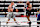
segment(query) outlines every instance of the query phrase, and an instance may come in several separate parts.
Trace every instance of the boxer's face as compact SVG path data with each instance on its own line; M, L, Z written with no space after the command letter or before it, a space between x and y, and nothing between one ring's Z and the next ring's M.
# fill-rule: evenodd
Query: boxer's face
M14 2L12 2L11 5L14 5Z
M31 4L29 3L31 2L27 1L27 5Z
M29 5L29 3L26 4Z
M14 1L13 4L14 6Z

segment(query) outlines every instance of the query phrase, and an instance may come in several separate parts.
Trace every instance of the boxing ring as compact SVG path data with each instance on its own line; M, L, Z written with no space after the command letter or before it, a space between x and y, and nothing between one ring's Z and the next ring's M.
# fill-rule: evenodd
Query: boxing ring
M6 26L6 27L13 26L15 27L15 26L24 26L24 27L27 27L28 26L29 27L28 21L26 17L15 17L16 20L16 19L18 24L16 24L12 18L10 19L10 21L8 21L8 24L5 23L7 22L8 19L7 17L4 17L4 18L1 17L0 20L1 21L1 26L5 27ZM30 18L30 20L31 20L32 24L31 24L32 26L37 26L37 20L36 20L37 18ZM19 25L18 25L19 24Z

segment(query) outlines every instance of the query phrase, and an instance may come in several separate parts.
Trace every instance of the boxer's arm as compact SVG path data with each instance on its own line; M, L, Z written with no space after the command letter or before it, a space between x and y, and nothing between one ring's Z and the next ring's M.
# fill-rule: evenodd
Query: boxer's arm
M26 5L24 5L24 11L26 9Z
M16 9L16 12L18 12L18 9Z
M8 7L8 11L9 13L11 8L12 10L12 6L10 4Z
M10 9L8 9L8 12L10 12Z
M32 6L31 3L29 7L32 9Z
M8 12L10 12L10 6L8 6Z

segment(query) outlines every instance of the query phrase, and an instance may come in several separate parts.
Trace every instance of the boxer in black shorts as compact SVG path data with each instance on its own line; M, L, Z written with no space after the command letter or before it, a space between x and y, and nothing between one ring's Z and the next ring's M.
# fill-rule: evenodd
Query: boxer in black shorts
M28 21L30 21L29 17L30 17L32 6L28 0L26 3L26 8L23 9L26 9L26 13Z

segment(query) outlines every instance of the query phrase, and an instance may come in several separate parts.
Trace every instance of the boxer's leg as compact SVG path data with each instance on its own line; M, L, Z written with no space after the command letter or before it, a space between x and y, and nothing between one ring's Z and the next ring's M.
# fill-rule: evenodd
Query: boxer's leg
M12 17L14 20L15 21L16 21L15 16L15 15L12 11Z
M16 20L15 18L15 14L13 13L12 12L13 18L15 23L19 25Z
M28 21L30 21L29 17L31 16L27 16Z
M8 21L9 21L12 15L12 13L10 11L7 15ZM7 23L8 23L8 22L7 21Z
M30 18L29 13L29 12L26 8L26 14L28 21L30 21L29 16Z

